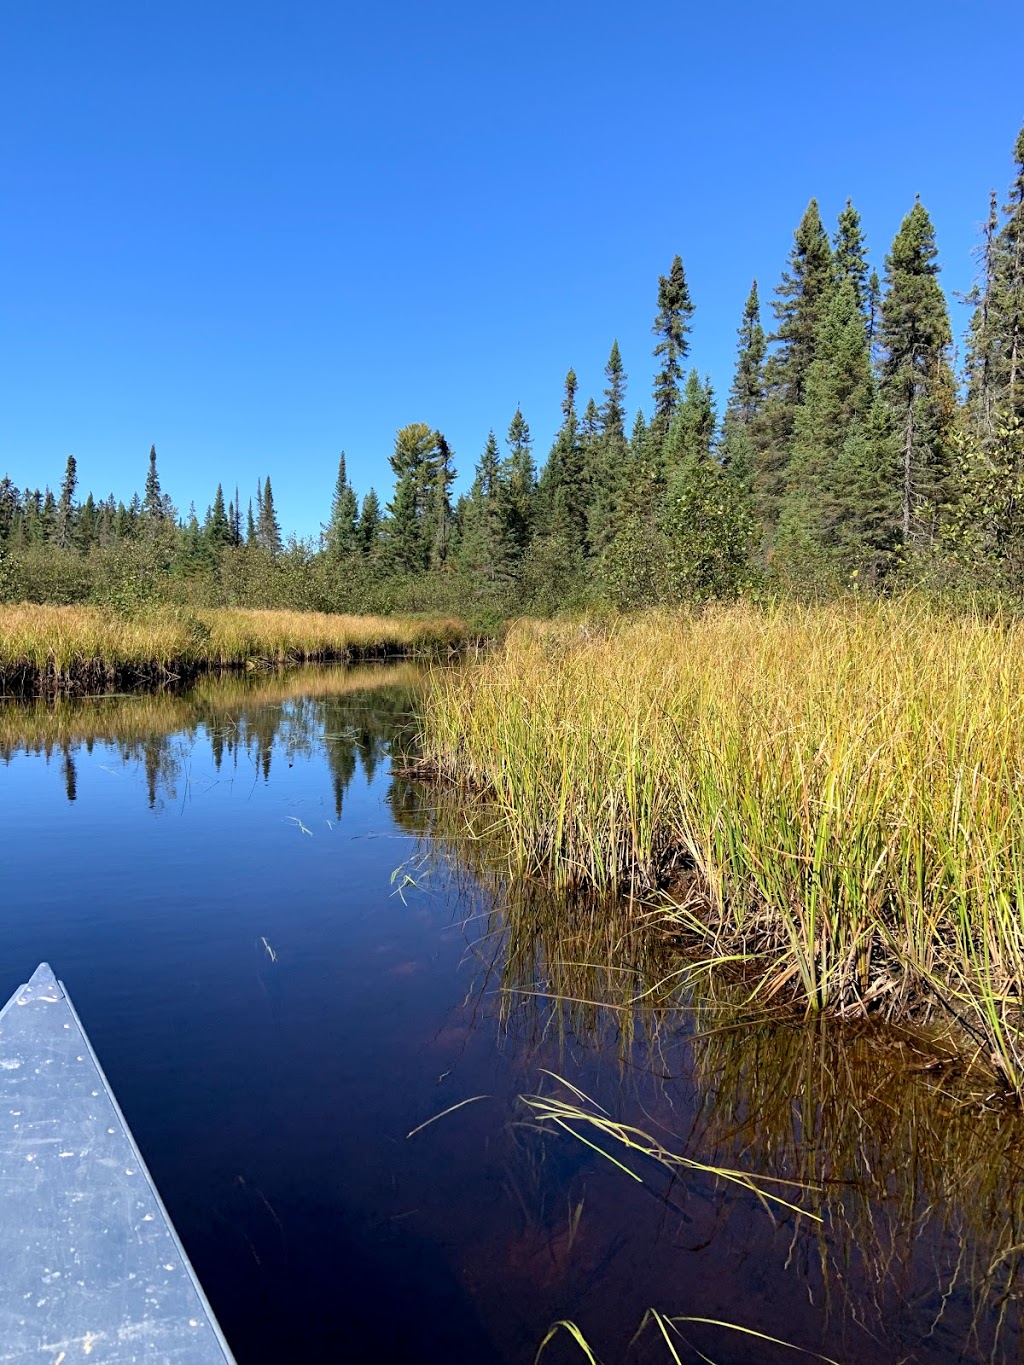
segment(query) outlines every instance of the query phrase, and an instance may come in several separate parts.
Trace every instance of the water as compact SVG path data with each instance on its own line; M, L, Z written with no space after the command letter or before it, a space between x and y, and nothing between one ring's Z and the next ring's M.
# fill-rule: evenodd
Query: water
M240 1364L269 1361L531 1362L551 1325L576 1321L605 1364L672 1360L649 1310L726 1321L847 1362L1006 1360L1018 1355L1018 1268L1024 1236L1024 1135L1015 1113L972 1101L957 1079L908 1039L750 1019L735 988L693 981L685 991L654 984L678 967L650 934L623 932L620 919L502 884L500 847L483 837L489 817L399 774L419 681L409 665L205 681L191 694L0 707L1 998L47 959L66 983ZM691 1168L670 1171L583 1124L575 1129L642 1177L642 1184L565 1129L541 1123L522 1095L572 1096L551 1072L680 1156L798 1183L772 1188L823 1220L765 1208L751 1190ZM774 1361L798 1356L724 1327L680 1323L679 1360ZM563 1330L541 1356L546 1365L585 1358Z

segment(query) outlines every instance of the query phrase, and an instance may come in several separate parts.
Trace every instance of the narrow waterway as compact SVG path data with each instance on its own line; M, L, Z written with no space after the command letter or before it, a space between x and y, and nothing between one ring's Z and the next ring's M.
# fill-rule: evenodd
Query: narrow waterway
M977 1102L910 1039L752 1019L738 991L688 975L651 933L602 908L551 903L539 890L505 885L488 815L402 775L421 679L413 665L205 680L191 693L0 706L0 1000L46 959L68 988L240 1365L287 1360L530 1364L554 1323L572 1320L603 1362L657 1362L684 1361L795 1361L795 1353L736 1330L761 1333L843 1362L1016 1360L1024 1223L1024 1128L1015 1112ZM542 1353L546 1365L585 1359L564 1328ZM659 1146L669 1165L630 1147L594 1120L634 1125L637 1145ZM669 1317L714 1320L661 1327L648 1309ZM706 1167L756 1178L756 1189Z

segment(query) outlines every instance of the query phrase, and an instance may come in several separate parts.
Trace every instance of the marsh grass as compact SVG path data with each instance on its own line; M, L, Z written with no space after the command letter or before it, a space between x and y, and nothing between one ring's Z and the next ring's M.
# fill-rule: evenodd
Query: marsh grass
M556 889L661 895L660 927L713 959L743 957L760 965L756 989L762 999L794 998L809 1012L943 1018L958 1032L965 1054L1024 1098L1021 992L1024 962L1024 624L953 616L902 603L883 606L724 608L697 614L652 613L599 626L524 623L512 630L502 648L468 669L434 674L426 702L422 749L427 770L484 797L505 842L511 877L543 879Z
M57 607L26 604L0 607L0 692L17 693L66 690L97 691L110 687L191 677L206 670L235 669L309 661L375 659L441 651L464 644L468 636L465 624L450 618L387 618L269 610L155 608L128 615L92 606Z

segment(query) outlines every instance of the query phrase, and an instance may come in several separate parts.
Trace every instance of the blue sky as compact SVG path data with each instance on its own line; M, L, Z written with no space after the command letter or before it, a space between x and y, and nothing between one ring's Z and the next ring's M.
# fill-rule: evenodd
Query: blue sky
M992 186L1005 198L1013 142L1024 118L1024 8L1002 3L844 6L518 0L518 4L297 4L44 0L0 7L0 468L21 485L58 485L68 453L77 456L83 488L127 498L142 485L150 443L156 443L163 486L183 511L194 498L201 515L219 479L247 497L258 475L270 473L284 529L311 535L326 515L341 448L358 489L391 493L387 458L397 426L424 420L449 436L464 487L491 425L502 436L519 401L543 458L558 422L562 379L572 364L584 396L598 394L611 341L618 337L629 378L629 407L649 410L657 278L680 252L696 305L691 359L725 397L741 308L753 275L770 296L808 197L815 194L829 223L852 195L878 267L916 192L934 216L947 293L970 287L977 234Z

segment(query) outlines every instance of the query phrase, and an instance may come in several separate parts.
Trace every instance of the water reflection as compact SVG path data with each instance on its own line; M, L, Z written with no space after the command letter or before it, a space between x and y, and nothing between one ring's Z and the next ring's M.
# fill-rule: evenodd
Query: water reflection
M424 671L418 664L310 668L297 672L208 677L189 690L138 695L104 695L83 699L62 698L0 704L0 764L8 765L17 754L43 756L48 763L56 757L68 802L77 800L77 751L91 754L98 743L123 765L142 764L149 807L180 798L183 772L198 739L207 739L217 773L247 769L267 783L275 760L289 765L322 751L331 769L335 816L340 819L345 791L360 768L369 783L392 750L409 734L413 698Z

